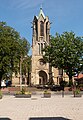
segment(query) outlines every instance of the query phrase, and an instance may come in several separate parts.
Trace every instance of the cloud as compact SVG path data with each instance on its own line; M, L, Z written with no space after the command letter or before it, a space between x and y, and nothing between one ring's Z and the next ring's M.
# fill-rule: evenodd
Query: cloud
M42 4L44 1L45 0L16 0L18 1L12 0L11 5L11 7L18 9L24 9L33 8L37 6Z

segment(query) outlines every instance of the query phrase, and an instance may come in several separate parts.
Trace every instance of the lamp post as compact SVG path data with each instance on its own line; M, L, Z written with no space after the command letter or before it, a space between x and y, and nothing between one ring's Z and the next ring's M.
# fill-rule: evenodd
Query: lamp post
M21 55L20 60L20 90L22 90L22 67L23 59L24 61L27 57L28 56L22 57Z
M22 90L22 57L21 55L20 62L20 90Z

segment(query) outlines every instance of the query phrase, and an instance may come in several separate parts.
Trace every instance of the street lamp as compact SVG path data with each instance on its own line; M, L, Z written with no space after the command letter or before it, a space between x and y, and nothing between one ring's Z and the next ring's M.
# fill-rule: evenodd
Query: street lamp
M26 55L23 59L21 55L20 60L20 90L22 90L22 66L23 60L27 58L27 57Z
M22 90L22 57L21 55L20 62L20 90Z

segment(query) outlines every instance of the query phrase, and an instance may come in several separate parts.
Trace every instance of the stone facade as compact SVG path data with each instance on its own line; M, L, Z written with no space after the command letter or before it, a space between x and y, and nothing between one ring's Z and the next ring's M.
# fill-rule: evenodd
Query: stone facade
M44 62L42 55L43 57L44 52L43 54L42 49L47 45L49 45L50 41L50 22L48 17L44 15L42 8L40 8L40 11L38 16L34 16L33 22L32 23L33 25L32 30L33 28L32 43L32 64L31 79L31 84L35 85L38 84L47 84L45 83L50 82L51 78L52 78L55 84L59 84L59 79L60 81L59 74L59 70L54 68L50 69L49 64L50 63L45 63L45 60Z
M50 81L48 81L49 79L49 64L44 61L42 56L44 53L43 54L42 50L45 46L45 45L49 44L50 36L50 22L48 17L44 15L43 10L42 12L42 8L41 7L40 12L38 16L34 16L33 23L33 28L32 43L32 64L31 79L31 84L45 84Z

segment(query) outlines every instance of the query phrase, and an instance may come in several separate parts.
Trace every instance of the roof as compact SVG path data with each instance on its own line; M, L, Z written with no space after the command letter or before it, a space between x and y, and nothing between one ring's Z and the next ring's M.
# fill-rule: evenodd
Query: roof
M76 77L75 78L76 80L83 79L83 74L81 73Z
M44 20L45 18L45 17L44 13L42 9L42 6L40 9L39 15L35 17L38 19L41 17L39 16L43 16Z
M79 78L77 79L83 78L83 74L81 73L80 73L77 78Z
M38 18L42 15L44 18L45 20L45 16L43 12L42 8L40 8L40 12Z

